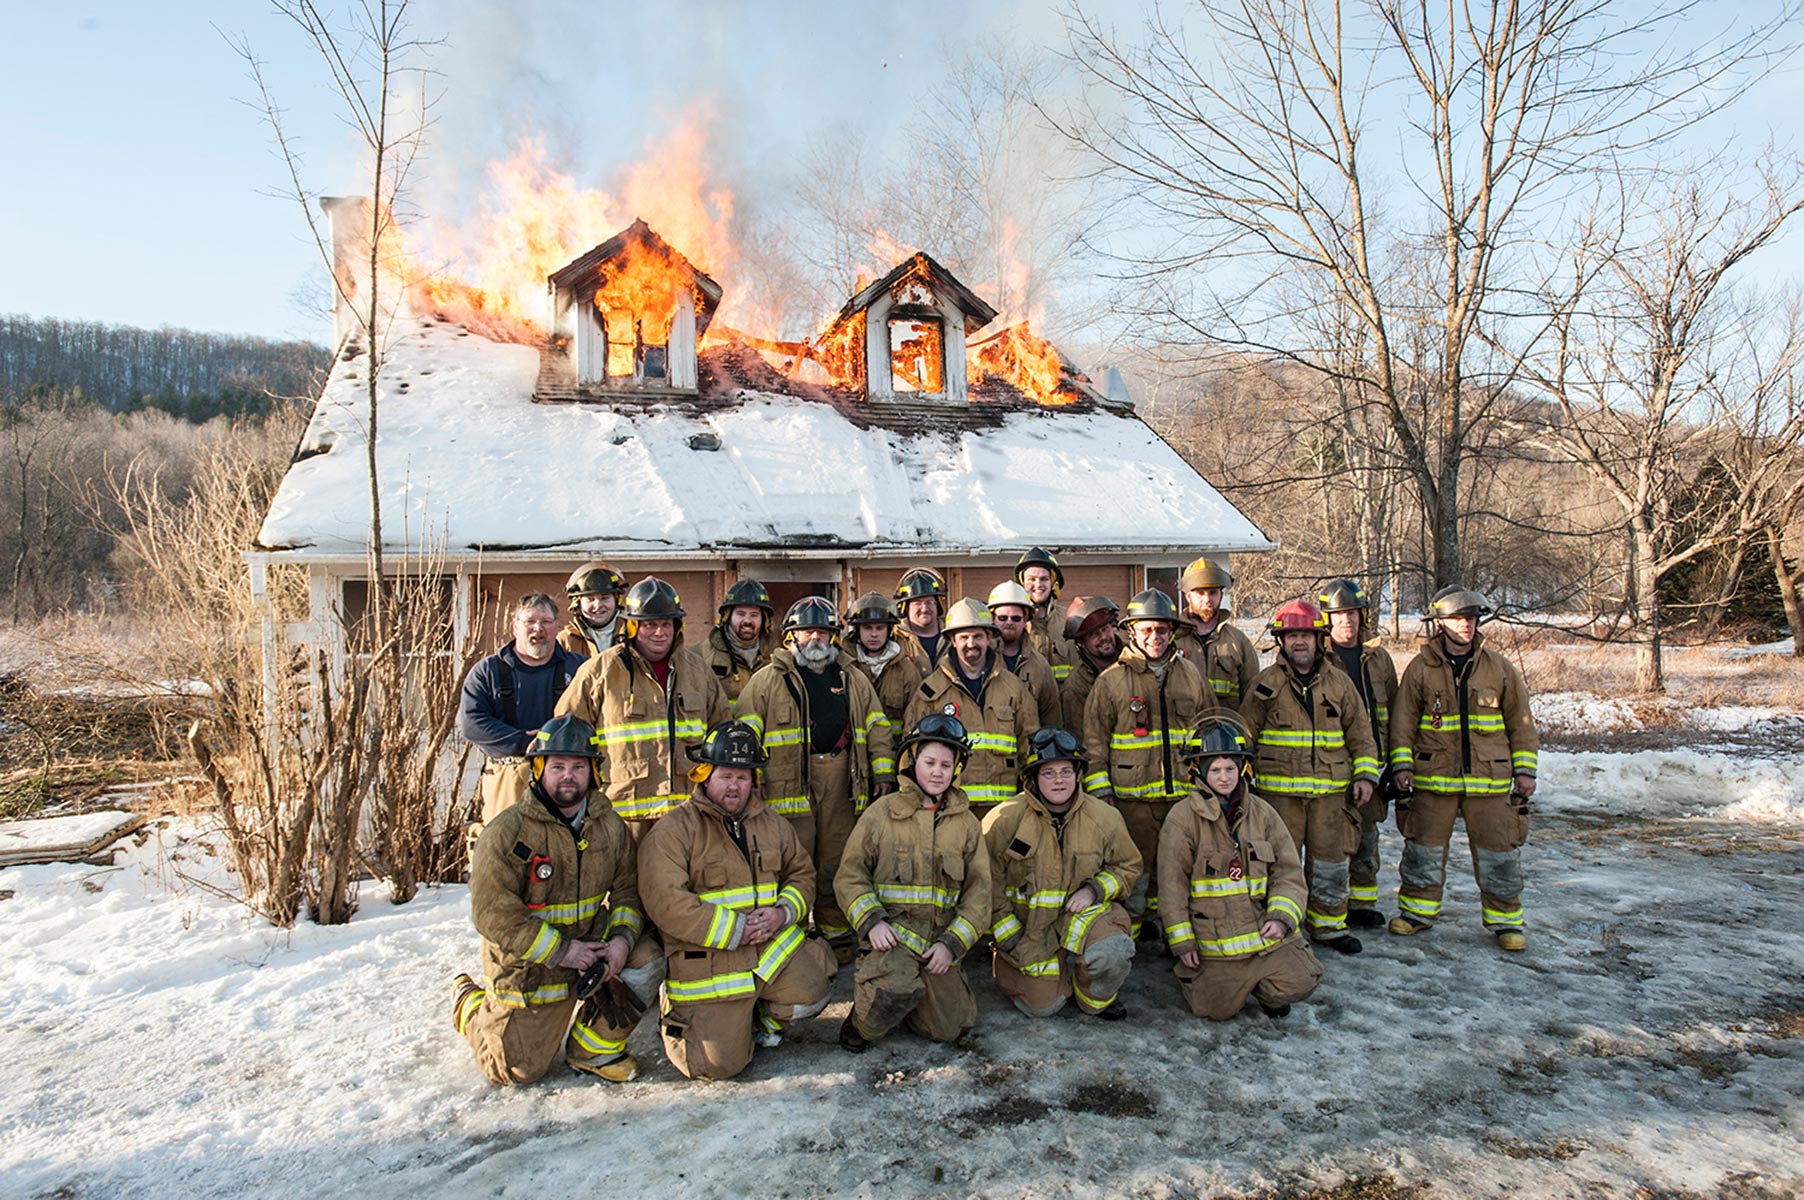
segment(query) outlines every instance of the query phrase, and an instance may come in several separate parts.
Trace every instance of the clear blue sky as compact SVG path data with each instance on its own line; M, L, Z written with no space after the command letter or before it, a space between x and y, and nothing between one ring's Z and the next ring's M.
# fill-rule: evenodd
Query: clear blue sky
M326 331L295 299L322 271L292 197L273 196L287 181L260 116L244 105L253 92L243 64L218 30L244 35L267 63L271 82L308 154L307 184L323 192L355 190L355 161L321 70L299 33L257 0L77 0L8 5L0 100L7 126L0 163L0 311L324 339ZM446 40L433 58L443 89L420 205L441 214L473 198L486 161L507 155L522 135L542 135L556 163L584 184L597 187L638 154L647 134L698 97L711 97L718 117L717 140L738 158L724 167L742 201L779 188L807 140L833 125L850 124L879 145L939 80L946 55L1000 36L1025 46L1062 42L1055 0L912 0L907 3L702 0L542 0L506 5L486 0L416 0L415 28ZM1791 133L1803 93L1795 67L1773 83L1742 113L1750 139ZM1770 0L1707 7L1705 19L1770 9ZM1144 2L1108 0L1116 21L1135 24Z

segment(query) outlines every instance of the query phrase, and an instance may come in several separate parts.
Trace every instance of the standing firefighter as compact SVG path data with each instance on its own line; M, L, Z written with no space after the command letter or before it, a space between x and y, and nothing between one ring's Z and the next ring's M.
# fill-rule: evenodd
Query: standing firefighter
M845 616L845 624L852 634L852 665L873 684L893 728L901 729L908 703L926 674L918 660L909 656L892 633L900 619L893 602L879 592L870 592L858 598Z
M480 780L480 821L470 834L479 834L481 825L522 798L531 780L525 755L540 727L552 716L560 694L582 666L582 657L559 646L554 638L559 618L552 597L538 592L521 597L512 614L512 640L473 666L462 685L458 723L459 733L485 753L485 761Z
M666 1057L686 1078L728 1079L746 1067L756 1046L775 1047L788 1023L818 1014L829 999L838 967L823 942L805 937L807 916L815 895L815 869L787 821L768 810L756 796L758 770L766 760L755 729L734 720L712 727L702 745L691 747L693 795L646 834L638 854L647 913L659 929L669 956L661 1022Z
M593 765L600 748L592 726L574 718L558 716L538 731L531 751L532 781L524 801L503 811L483 830L472 859L470 889L473 920L480 937L486 988L465 973L454 980L454 1027L469 1042L484 1073L497 1084L522 1084L538 1080L551 1068L561 1048L570 1067L615 1083L635 1079L639 1067L624 1047L636 1014L613 1003L605 991L580 1001L573 988L580 975L600 962L609 978L621 978L639 998L654 994L662 963L655 938L638 941L643 925L633 847L627 829L602 798Z
M1023 554L1014 568L1014 579L1026 591L1032 606L1029 616L1028 629L1031 643L1048 661L1057 680L1063 682L1076 660L1068 639L1064 637L1056 600L1065 583L1063 572L1054 556L1040 547L1033 547Z
M924 675L931 672L947 650L942 620L946 610L946 586L940 575L931 569L916 568L904 573L893 596L902 616L902 621L894 636L902 645L904 654L915 660Z
M739 579L729 587L718 609L717 623L709 632L702 654L721 686L730 714L736 714L741 693L754 674L769 662L778 640L774 620L774 607L766 588L755 579Z
M1029 733L1037 726L1037 707L1022 681L1002 667L992 645L993 621L988 609L965 597L955 604L946 618L945 636L952 646L917 690L904 717L911 729L929 714L955 717L969 736L969 762L962 764L961 789L979 816L1017 793L1020 756Z
M1233 584L1229 571L1205 558L1196 559L1185 568L1179 584L1187 610L1177 638L1177 651L1200 667L1221 706L1241 712L1260 670L1258 651L1250 639L1233 625L1231 611L1221 606L1225 591Z
M760 734L768 761L763 780L765 805L788 819L817 870L820 899L815 912L816 925L843 962L851 962L856 940L831 891L843 849L857 819L874 797L888 793L895 785L894 737L888 719L874 689L861 673L843 668L834 638L837 626L832 604L818 597L806 597L793 604L782 622L786 643L754 677L741 697L741 718Z
M1137 938L1148 928L1153 939L1159 935L1156 918L1149 926L1142 920L1150 907L1156 913L1159 898L1150 890L1157 859L1159 832L1171 807L1190 792L1182 756L1195 723L1217 705L1199 667L1173 652L1173 635L1179 620L1175 605L1166 594L1149 588L1133 597L1119 622L1129 639L1117 662L1100 675L1086 702L1083 743L1091 757L1084 785L1091 794L1112 800L1119 809L1146 868L1126 903Z
M595 561L579 566L564 585L571 617L558 635L559 644L569 651L584 657L593 657L607 650L614 642L618 629L619 600L627 590L624 578L605 562Z
M1536 788L1538 740L1523 676L1502 654L1484 645L1478 623L1493 610L1481 594L1452 586L1436 593L1427 609L1433 632L1404 672L1392 712L1392 767L1399 793L1397 820L1406 840L1400 866L1399 913L1388 926L1393 934L1410 935L1430 927L1440 915L1449 842L1456 817L1464 817L1485 924L1503 950L1525 949L1520 850L1528 833L1528 803Z
M1332 659L1352 680L1368 714L1380 764L1389 762L1390 737L1389 732L1390 708L1398 688L1397 670L1388 651L1375 643L1376 633L1364 592L1351 579L1333 580L1317 598L1329 621ZM1348 924L1355 927L1375 928L1385 925L1384 915L1377 909L1380 841L1380 828L1385 817L1391 774L1387 766L1370 800L1361 806L1361 838L1350 862Z
M609 802L637 837L688 796L682 787L686 747L701 741L708 728L727 717L727 704L717 680L698 656L681 649L684 611L674 587L662 579L648 577L633 584L622 607L624 640L583 664L557 704L559 714L573 714L599 727L606 747Z
M1142 871L1142 860L1118 811L1080 788L1085 762L1076 737L1062 728L1041 728L1030 736L1021 793L985 818L984 827L992 878L991 931L995 944L993 974L1004 993L1026 1016L1051 1016L1073 997L1080 1012L1118 1021L1128 1014L1116 997L1129 972L1135 951L1128 914L1120 901L1132 891Z
M955 780L970 750L959 720L935 712L922 718L901 740L898 754L901 770L898 790L873 804L859 820L848 843L835 886L839 902L868 946L856 969L853 1009L838 1034L844 1049L857 1054L900 1024L934 1041L952 1041L976 1023L976 1002L960 963L990 922L991 871L980 824Z
M1018 583L1006 582L991 590L986 601L994 623L996 639L995 648L1002 666L1022 680L1036 704L1037 715L1033 725L1060 727L1064 722L1059 687L1051 662L1026 637L1033 611L1026 592Z
M1119 616L1119 607L1107 597L1087 596L1075 599L1069 607L1063 632L1072 650L1071 670L1061 682L1061 704L1068 723L1075 728L1082 728L1089 695L1101 673L1118 661L1122 649L1116 623Z
M1235 1017L1251 995L1270 1017L1286 1016L1292 1003L1306 998L1318 984L1323 970L1300 931L1306 888L1297 850L1281 817L1246 784L1248 749L1235 724L1225 719L1201 727L1188 753L1191 772L1199 788L1173 809L1162 830L1158 884L1169 947L1178 960L1174 969L1187 1003L1196 1015L1219 1021Z
M1262 672L1241 712L1255 745L1254 785L1283 819L1297 848L1306 854L1310 893L1306 920L1311 937L1346 955L1361 952L1363 944L1347 930L1349 858L1359 845L1362 806L1370 802L1381 770L1366 711L1350 678L1327 663L1328 622L1318 605L1298 598L1279 607L1270 627L1278 649L1277 661Z

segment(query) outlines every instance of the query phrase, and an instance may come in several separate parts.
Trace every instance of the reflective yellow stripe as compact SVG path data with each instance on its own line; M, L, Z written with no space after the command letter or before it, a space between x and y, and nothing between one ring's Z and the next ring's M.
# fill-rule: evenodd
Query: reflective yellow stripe
M1407 769L1413 765L1413 753L1410 747L1404 746L1393 747L1390 757L1390 763L1395 768Z
M665 735L666 723L662 720L634 722L603 726L602 733L603 739L610 747L657 739Z
M948 927L946 933L955 939L965 950L969 950L977 939L977 929L973 924L961 915L955 917Z
M1015 754L1018 748L1017 738L1012 734L1002 734L977 731L967 735L973 751L985 751L1006 754Z
M1084 789L1094 794L1108 790L1110 786L1110 775L1106 769L1100 769L1091 772L1084 777Z
M1363 776L1376 779L1381 770L1381 764L1375 757L1363 756L1355 756L1352 761L1353 769L1356 776Z
M1123 889L1120 878L1113 873L1105 870L1097 873L1094 878L1094 882L1101 890L1101 899L1105 901L1111 901L1120 895Z
M755 995L756 983L753 972L743 971L722 974L695 981L683 981L667 980L665 984L667 998L671 1004L698 1003Z
M703 944L714 949L726 949L734 946L741 923L741 918L730 908L716 905L707 932L703 939Z
M766 731L763 735L762 744L767 751L779 748L800 746L803 741L803 730L799 727L793 727Z
M766 946L759 958L755 971L758 977L767 981L773 978L794 954L804 940L805 934L798 925L791 924Z
M1336 729L1308 730L1266 729L1261 731L1257 743L1262 746L1291 747L1342 748L1345 744L1344 730Z
M1179 923L1175 923L1164 928L1168 944L1175 949L1179 944L1194 940L1194 930L1188 920Z
M1023 888L1005 889L1005 896L1013 902L1023 904L1030 908L1057 908L1063 906L1068 894L1061 890L1045 890L1030 892Z
M876 911L881 910L882 906L876 895L870 892L865 892L856 897L847 913L848 918L856 925L863 925L865 917Z
M591 1055L617 1055L624 1052L627 1039L611 1040L604 1038L579 1021L573 1024L571 1031L571 1039L580 1048Z
M1255 772L1256 789L1260 791L1288 795L1317 795L1345 791L1350 781L1317 776L1282 776Z
M1524 913L1522 908L1519 904L1514 910L1499 910L1486 907L1482 908L1483 920L1484 924L1519 926L1524 925Z
M993 923L991 931L994 939L999 942L1005 942L1017 935L1024 932L1024 925L1011 913L1006 913Z
M1232 957L1254 952L1263 948L1270 943L1262 935L1255 931L1250 933L1227 938L1215 939L1197 939L1197 952L1206 957Z
M1415 915L1432 919L1438 916L1442 906L1442 902L1438 900L1431 900L1400 894L1398 899L1399 907L1404 911Z
M1505 719L1501 714L1479 714L1470 714L1463 725L1472 732L1490 733L1506 733ZM1422 731L1429 731L1442 733L1459 732L1462 728L1462 721L1458 713L1438 715L1439 725L1433 724L1437 718L1434 714L1423 714L1420 718L1418 728Z
M665 794L641 798L627 797L613 803L614 812L624 820L654 820L667 815L687 799L687 794Z
M871 769L874 775L881 776L893 776L896 770L895 761L892 757L873 757L871 761Z
M1312 930L1331 930L1342 929L1346 927L1347 919L1344 913L1336 915L1325 913L1312 909L1307 912L1308 923Z
M1536 751L1517 751L1512 753L1512 766L1517 772L1532 773L1536 771L1538 766L1538 755Z
M1110 740L1110 750L1115 751L1128 751L1162 749L1169 739L1161 732L1148 735L1139 735L1131 733L1112 733Z
M1032 977L1056 977L1060 972L1059 962L1056 956L1038 962L1017 966L1017 970L1022 974Z
M1234 879L1225 877L1193 877L1190 883L1190 893L1192 897L1223 897L1236 895L1263 896L1267 889L1267 878L1263 876Z
M899 905L932 904L951 907L958 903L960 895L958 890L941 888L936 886L877 883L876 888L877 897L886 905L894 904Z
M1240 695L1241 689L1237 680L1229 680L1211 677L1210 682L1213 689L1218 696L1236 698Z
M548 904L532 911L542 920L556 924L569 924L591 918L598 914L605 898L604 894L581 899L573 904Z
M793 922L800 923L807 917L808 911L807 901L799 889L793 885L786 885L777 895L776 902L788 911Z
M794 796L766 797L765 806L786 817L806 815L812 810L811 799L803 794Z
M488 994L504 1007L521 1008L559 1002L569 998L569 983L559 983L539 987L528 993L498 989L492 986L488 990Z
M471 992L460 1002L456 1020L456 1028L460 1034L464 1033L469 1021L480 1007L484 998L484 992L479 989Z
M1271 896L1267 902L1267 911L1282 913L1291 917L1291 923L1294 928L1300 928L1303 923L1303 912L1297 903L1288 897L1280 894Z
M1012 785L970 784L963 786L970 802L974 804L990 804L999 803L1011 799L1018 790Z
M1350 885L1349 892L1350 900L1374 902L1378 899L1378 889L1376 885L1365 885L1356 884Z
M550 924L542 922L539 930L524 956L529 961L542 964L549 962L558 949L562 938Z
M1072 664L1058 663L1053 663L1051 669L1056 682L1063 682L1067 680L1073 669Z
M1107 909L1109 905L1101 903L1084 908L1073 916L1062 944L1065 950L1075 954L1082 952L1084 941L1090 928Z
M1415 787L1426 790L1440 792L1461 792L1478 795L1500 795L1511 791L1513 781L1511 777L1497 778L1486 776L1434 776L1417 774L1414 780Z
M778 896L776 880L758 881L755 885L712 890L699 893L698 898L705 903L724 906L737 910L744 910L776 903Z
M630 907L622 906L611 909L606 929L609 936L622 931L628 932L636 937L644 928L644 915Z
M931 949L928 941L903 924L892 920L889 924L900 942L918 955L925 955Z

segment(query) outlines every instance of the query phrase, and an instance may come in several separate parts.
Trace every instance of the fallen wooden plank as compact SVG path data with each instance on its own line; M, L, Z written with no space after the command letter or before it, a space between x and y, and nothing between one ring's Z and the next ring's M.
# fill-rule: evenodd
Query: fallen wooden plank
M81 860L91 857L122 837L140 828L148 820L144 814L113 810L40 819L0 822L0 867Z

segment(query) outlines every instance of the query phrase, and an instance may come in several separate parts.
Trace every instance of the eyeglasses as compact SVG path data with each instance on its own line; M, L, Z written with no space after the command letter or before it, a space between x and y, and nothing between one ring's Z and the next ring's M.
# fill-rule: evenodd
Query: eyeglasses
M1075 755L1079 751L1080 745L1078 738L1073 734L1061 728L1051 727L1042 727L1029 735L1028 743L1036 758L1061 757Z
M1056 762L1042 768L1039 773L1040 779L1065 780L1074 780L1077 776L1076 768L1068 762Z

